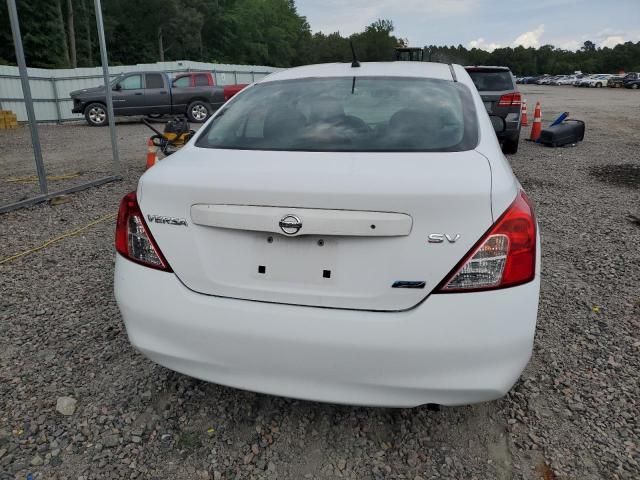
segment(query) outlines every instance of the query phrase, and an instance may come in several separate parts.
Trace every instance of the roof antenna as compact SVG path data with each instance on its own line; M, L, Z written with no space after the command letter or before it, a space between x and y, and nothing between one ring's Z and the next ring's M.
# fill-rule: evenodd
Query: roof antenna
M354 41L350 40L350 44L352 55L352 62L351 67L353 68L360 67L360 64L358 60L357 59L354 47L353 42Z

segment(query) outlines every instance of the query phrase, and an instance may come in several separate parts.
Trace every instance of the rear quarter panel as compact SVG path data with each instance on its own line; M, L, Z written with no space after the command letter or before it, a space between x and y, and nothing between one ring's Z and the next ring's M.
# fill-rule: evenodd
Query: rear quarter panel
M479 135L479 143L475 150L487 159L491 172L492 183L491 188L491 200L492 216L494 221L504 212L513 201L520 187L518 182L510 166L501 149L494 129L487 113L482 99L471 78L464 68L456 65L455 70L458 81L468 87L471 91L478 117Z

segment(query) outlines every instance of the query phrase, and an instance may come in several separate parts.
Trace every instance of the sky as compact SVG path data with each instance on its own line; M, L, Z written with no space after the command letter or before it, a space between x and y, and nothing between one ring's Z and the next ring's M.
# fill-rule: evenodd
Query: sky
M535 47L547 44L570 50L579 49L586 40L590 40L600 47L612 47L619 43L640 41L640 0L362 0L295 0L299 14L306 16L313 32L321 31L325 33L340 32L344 37L363 30L365 26L380 18L392 20L395 27L394 36L409 39L409 46L440 45L462 45L468 48L476 47L490 51L496 48L521 45Z

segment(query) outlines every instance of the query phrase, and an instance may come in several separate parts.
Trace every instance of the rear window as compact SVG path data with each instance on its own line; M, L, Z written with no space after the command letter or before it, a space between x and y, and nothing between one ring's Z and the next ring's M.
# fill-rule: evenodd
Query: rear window
M478 91L497 91L514 90L513 79L510 71L490 71L472 70L468 72Z
M204 74L199 74L195 75L195 85L198 86L208 86L209 84L208 76Z
M338 78L311 78L261 83L241 93L231 102L206 126L196 142L196 146L208 148L262 150L305 151L352 151L361 152L392 151L414 152L471 150L477 145L478 131L476 114L470 91L464 85L445 80L416 78L380 77L342 77Z

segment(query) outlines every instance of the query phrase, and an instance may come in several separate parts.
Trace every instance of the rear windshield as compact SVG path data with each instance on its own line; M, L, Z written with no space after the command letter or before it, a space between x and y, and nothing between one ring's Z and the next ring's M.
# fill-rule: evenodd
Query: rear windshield
M514 90L513 80L510 71L468 71L478 91L497 91Z
M311 78L262 83L246 90L230 103L206 126L196 142L196 146L208 148L262 150L305 151L443 151L461 151L476 148L478 136L476 115L470 91L465 86L451 81L419 78L377 77L341 77L337 78Z

